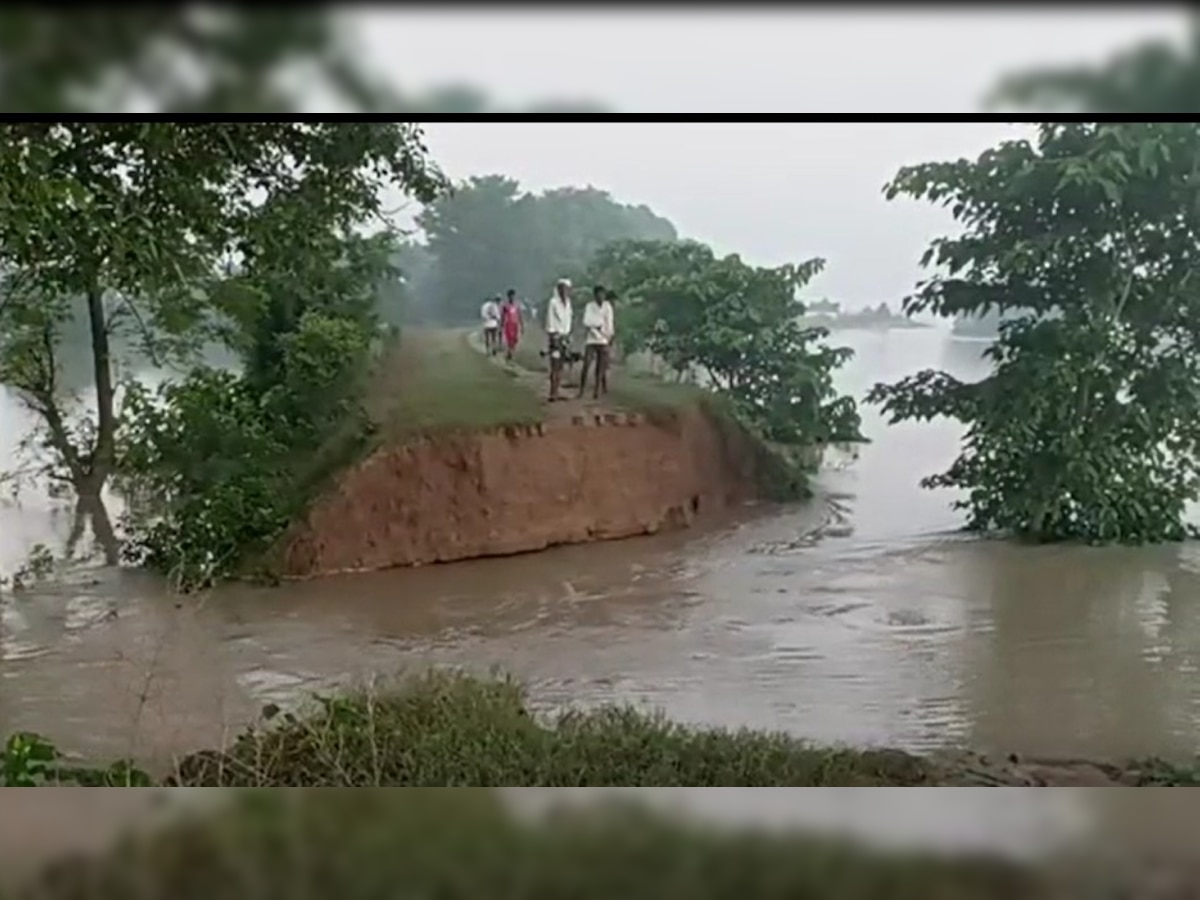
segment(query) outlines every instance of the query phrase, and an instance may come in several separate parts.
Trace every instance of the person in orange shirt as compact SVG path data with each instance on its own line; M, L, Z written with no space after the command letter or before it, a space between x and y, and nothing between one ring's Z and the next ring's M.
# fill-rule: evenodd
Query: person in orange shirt
M512 362L514 353L520 339L523 328L521 313L515 290L510 288L507 292L505 300L501 308L500 321L500 328L505 348L507 362Z

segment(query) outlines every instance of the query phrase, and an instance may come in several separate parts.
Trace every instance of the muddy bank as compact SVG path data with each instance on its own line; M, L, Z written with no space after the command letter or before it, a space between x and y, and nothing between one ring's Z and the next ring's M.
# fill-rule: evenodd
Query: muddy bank
M281 575L296 578L515 554L561 545L630 537L689 526L697 517L754 499L763 473L762 451L745 435L698 407L680 409L665 417L619 412L589 412L539 424L437 435L382 448L339 478L334 488L317 502L283 545Z

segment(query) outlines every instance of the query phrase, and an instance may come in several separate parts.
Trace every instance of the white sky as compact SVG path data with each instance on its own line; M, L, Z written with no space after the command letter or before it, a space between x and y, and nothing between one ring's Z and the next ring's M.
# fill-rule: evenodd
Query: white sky
M599 100L622 112L920 112L945 115L975 111L998 75L1036 65L1104 60L1112 51L1151 36L1183 37L1184 7L1146 5L1137 10L938 10L833 12L825 10L678 11L614 9L604 11L371 9L354 12L356 36L375 65L405 91L458 82L478 85L506 106L557 98ZM824 256L830 265L812 289L852 306L900 299L919 276L917 261L929 239L947 229L948 214L914 202L885 202L880 188L904 164L970 155L1026 128L1005 123L930 123L926 124L469 124L430 124L425 129L431 153L452 177L501 172L531 189L588 184L608 190L623 202L645 203L672 220L682 233L764 265Z

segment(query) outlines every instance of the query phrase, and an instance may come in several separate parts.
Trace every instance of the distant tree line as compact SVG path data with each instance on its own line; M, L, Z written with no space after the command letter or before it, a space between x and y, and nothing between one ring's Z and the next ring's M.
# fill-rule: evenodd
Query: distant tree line
M602 189L567 187L538 193L523 191L517 181L500 175L489 175L470 179L445 196L424 207L416 219L422 237L401 243L392 262L403 275L380 299L384 319L455 325L475 323L483 298L514 288L520 296L540 301L557 277L582 278L598 251L619 240L677 241L678 235L673 223L643 205L624 205Z

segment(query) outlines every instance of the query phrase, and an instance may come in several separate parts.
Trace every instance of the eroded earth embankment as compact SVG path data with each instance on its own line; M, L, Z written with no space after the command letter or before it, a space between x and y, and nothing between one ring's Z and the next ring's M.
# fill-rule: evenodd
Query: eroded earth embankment
M285 543L281 575L307 577L535 551L556 545L627 537L687 526L697 517L751 499L758 481L756 449L750 440L698 407L677 411L668 421L652 420L638 413L592 412L536 425L429 436L382 448L345 473L314 506Z

